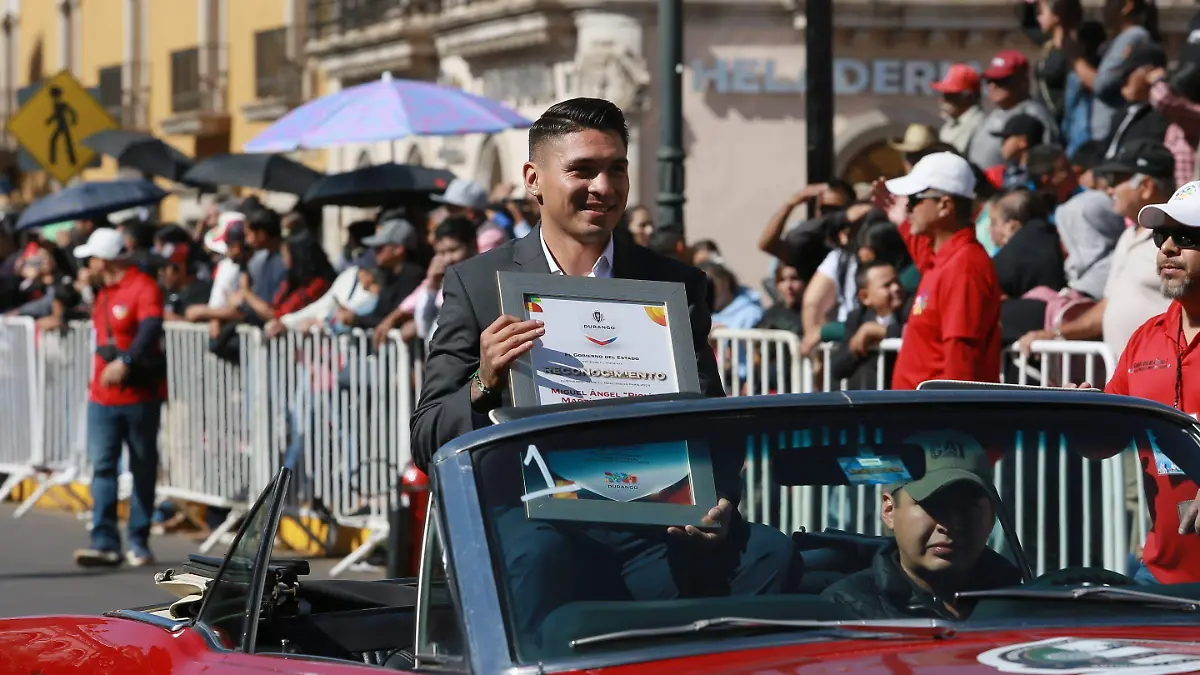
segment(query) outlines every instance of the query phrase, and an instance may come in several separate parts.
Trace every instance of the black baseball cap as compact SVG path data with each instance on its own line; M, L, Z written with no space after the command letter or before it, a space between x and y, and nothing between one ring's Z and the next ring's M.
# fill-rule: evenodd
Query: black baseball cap
M1145 43L1134 48L1122 65L1120 82L1124 82L1135 70L1148 66L1165 68L1167 64L1167 57L1164 50L1160 45L1153 43Z
M1046 129L1043 123L1031 115L1021 113L1009 117L1000 132L993 132L993 135L1002 138L1007 138L1013 136L1026 136L1032 145L1041 144Z
M1115 156L1102 162L1092 170L1096 174L1119 174L1123 175L1142 174L1158 179L1175 179L1175 157L1162 143L1149 139L1134 139L1121 145Z

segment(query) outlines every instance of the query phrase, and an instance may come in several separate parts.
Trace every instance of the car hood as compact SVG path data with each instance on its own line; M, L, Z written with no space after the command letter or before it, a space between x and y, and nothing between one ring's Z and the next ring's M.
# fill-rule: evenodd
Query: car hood
M1200 633L1193 627L1151 627L1140 627L1027 630L959 633L949 638L897 638L873 636L867 639L820 641L787 646L728 652L591 670L596 675L660 675L665 672L678 675L831 675L849 673L872 675L912 675L937 669L953 669L954 675L993 675L1001 673L1084 675L1121 672L1139 675L1166 675L1200 671Z

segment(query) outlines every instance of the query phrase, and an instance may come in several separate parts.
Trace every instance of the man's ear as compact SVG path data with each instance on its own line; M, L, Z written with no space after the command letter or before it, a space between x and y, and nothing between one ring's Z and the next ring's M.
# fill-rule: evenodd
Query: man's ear
M897 506L896 501L896 497L893 493L885 492L882 494L881 511L881 520L888 531L894 530L894 512Z
M523 166L523 173L524 183L527 194L533 196L539 204L542 204L542 197L540 189L539 176L538 167L531 161L527 161Z

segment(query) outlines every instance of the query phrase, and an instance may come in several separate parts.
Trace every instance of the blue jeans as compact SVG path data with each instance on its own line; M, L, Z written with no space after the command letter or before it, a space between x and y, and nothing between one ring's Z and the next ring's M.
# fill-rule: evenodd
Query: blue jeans
M1138 568L1133 576L1135 582L1142 585L1160 585L1161 583L1150 571L1143 562Z
M92 548L120 552L121 546L117 514L119 466L123 444L129 450L128 467L132 476L133 490L130 502L130 516L127 526L130 546L145 548L148 542L155 501L155 490L159 457L157 445L161 414L161 402L113 406L89 402L87 420L87 449L92 468L91 494L93 502L93 527L91 533Z

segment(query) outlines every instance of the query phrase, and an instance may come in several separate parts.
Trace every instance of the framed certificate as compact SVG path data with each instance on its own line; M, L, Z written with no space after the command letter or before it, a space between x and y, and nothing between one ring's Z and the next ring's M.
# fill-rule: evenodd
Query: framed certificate
M501 311L525 320L536 319L543 321L546 334L510 368L509 379L513 406L522 407L700 391L685 286L677 283L504 272L498 272Z
M521 456L524 487L522 499L528 518L664 526L703 526L701 521L717 501L709 450L705 441L679 441L618 445L589 448L549 449L530 445Z

